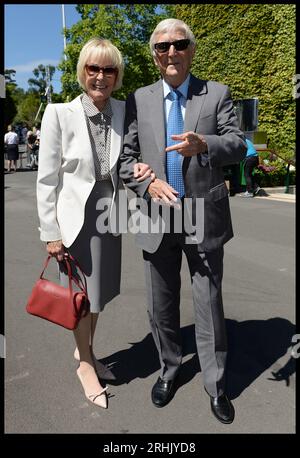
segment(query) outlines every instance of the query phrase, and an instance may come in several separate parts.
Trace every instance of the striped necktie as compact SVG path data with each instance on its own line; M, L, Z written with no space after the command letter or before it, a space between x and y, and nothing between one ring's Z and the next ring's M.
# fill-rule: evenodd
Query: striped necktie
M181 109L180 98L182 95L179 91L175 90L171 91L172 102L168 118L167 127L167 137L166 141L167 147L179 143L179 140L171 140L171 135L179 134L183 133L183 128L184 124ZM179 197L181 197L185 194L183 177L182 172L182 165L183 157L175 150L166 153L166 170L167 180L170 185L179 193Z

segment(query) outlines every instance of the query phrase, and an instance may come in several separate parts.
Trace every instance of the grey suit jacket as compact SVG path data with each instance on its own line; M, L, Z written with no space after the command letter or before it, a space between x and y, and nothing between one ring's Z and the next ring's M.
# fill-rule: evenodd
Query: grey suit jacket
M239 162L245 157L247 148L244 135L239 129L237 119L234 113L229 88L217 82L201 80L191 75L187 98L184 126L184 131L193 131L204 135L208 146L208 162L204 166L199 155L184 159L182 165L186 196L192 199L192 213L191 217L194 223L196 218L200 227L195 241L199 246L199 251L211 251L219 248L233 236L228 194L222 167L226 165ZM139 184L133 177L133 165L139 160L150 165L158 178L166 181L165 160L166 155L165 150L166 146L162 79L153 84L139 89L129 96L126 103L126 108L123 149L119 159L119 173L125 184L139 196L143 197L151 181L150 178ZM162 240L163 230L159 233L138 233L136 239L137 245L149 252L155 252Z

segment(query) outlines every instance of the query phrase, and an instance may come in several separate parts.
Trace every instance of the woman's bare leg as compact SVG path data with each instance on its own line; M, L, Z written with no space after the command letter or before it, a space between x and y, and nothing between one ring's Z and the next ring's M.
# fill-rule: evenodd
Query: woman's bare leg
M91 340L90 344L92 352L93 352L93 341L96 328L99 315L99 313L91 313Z
M97 323L99 317L99 313L91 313L91 332L90 349L92 357L93 357L94 367L96 371L97 375L105 380L115 380L116 378L114 374L103 363L97 359L94 353L93 348L93 341ZM80 360L78 348L76 346L74 353L74 357L76 360Z
M90 344L92 336L92 317L90 313L87 316L81 319L77 328L73 331L80 357L80 363L77 370L77 374L81 382L85 392L86 397L91 401L100 406L106 408L107 406L107 400L106 393L99 395L103 389L99 382L97 375L94 368L93 357L91 351Z
M93 355L93 341L97 323L99 315L99 313L90 313L91 317L91 331L89 344L92 355ZM78 346L77 346L74 353L74 358L78 360L80 359L79 354Z

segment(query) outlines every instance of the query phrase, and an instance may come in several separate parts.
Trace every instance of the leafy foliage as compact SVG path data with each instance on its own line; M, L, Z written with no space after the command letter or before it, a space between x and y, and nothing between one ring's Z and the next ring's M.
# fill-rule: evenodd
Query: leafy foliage
M40 104L40 99L38 94L34 93L27 93L22 99L18 106L18 112L16 117L14 121L17 123L21 123L26 122L28 126L32 127L34 124L35 118L39 108Z
M125 99L129 92L158 80L159 75L149 51L148 42L152 32L158 22L167 17L176 17L188 23L196 36L197 47L192 69L193 73L200 78L216 80L229 85L234 99L258 97L259 101L259 130L266 131L269 139L269 147L287 160L295 157L295 103L292 79L296 72L295 65L295 5L291 4L224 4L78 4L76 8L81 17L80 21L65 31L67 40L66 59L61 61L59 68L63 71L62 82L62 94L51 97L53 102L70 100L81 93L76 77L76 65L81 48L88 39L95 36L108 38L119 48L125 59L125 72L123 86L115 95L118 99ZM10 94L18 107L17 119L28 122L33 117L30 108L36 113L39 106L38 97L27 98L30 92L43 92L45 88L45 67L40 65L35 71L28 94L23 94L12 84L14 73L10 70L6 70L6 79L11 81Z
M39 66L33 70L33 75L34 73L35 78L31 78L27 80L32 90L29 92L37 92L40 94L44 94L47 86L47 79L46 74L47 76L46 66L45 66L41 64ZM49 65L49 80L51 81L53 76L55 72L55 67L51 65ZM51 91L53 91L53 89L51 86Z
M28 80L31 87L26 92L15 83L15 77L16 71L12 69L5 69L6 90L5 109L5 130L10 123L21 124L25 123L32 128L41 103L40 94L45 94L46 84L46 68L44 65L40 65L32 71L35 77ZM64 101L62 95L58 94L52 93L52 102L55 103ZM55 72L55 67L50 65L49 66L49 75L51 80ZM39 112L39 117L36 121L41 120L45 107L44 104Z
M185 5L172 5L170 12L171 16L184 20L192 29L197 40L197 49L192 69L193 73L200 78L216 80L229 85L234 99L258 97L259 101L259 130L266 131L269 139L269 147L275 150L282 157L289 159L295 157L295 100L292 94L292 79L296 72L295 65L295 5L289 4L201 4L197 5L191 4L188 9Z
M287 166L283 162L279 162L274 163L274 169L266 173L261 170L256 169L255 174L257 182L259 183L261 187L270 187L279 186L294 185L295 181L296 173L294 169L289 172L289 183L287 183Z
M14 80L16 72L14 69L5 69L5 82L8 83L15 83L15 78Z
M81 4L75 7L83 19L65 31L68 42L66 50L67 60L60 63L59 67L63 72L62 81L64 97L71 99L81 93L76 77L76 67L80 51L83 45L92 37L101 37L110 39L120 50L125 60L125 73L122 88L113 95L120 99L125 99L127 95L138 87L150 84L156 80L159 76L150 56L148 43L151 34L157 23L162 19L166 17L164 5L146 4Z
M24 95L23 89L18 88L15 81L15 77L16 71L13 69L5 69L5 79L6 93L4 105L4 126L6 131L8 126L8 125L13 123L17 114L18 110L18 106L21 99Z
M12 88L7 85L6 88L6 93L4 107L4 117L5 131L7 130L7 126L12 123L15 116L17 112L17 106L15 101L12 95Z

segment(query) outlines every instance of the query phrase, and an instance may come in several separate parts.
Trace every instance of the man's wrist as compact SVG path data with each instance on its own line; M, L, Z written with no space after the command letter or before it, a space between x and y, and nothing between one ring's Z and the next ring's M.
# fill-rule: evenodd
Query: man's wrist
M148 191L147 189L143 196L143 197L148 203L151 199L151 196L149 192Z
M208 153L208 147L205 137L203 135L199 135L200 140L201 144L200 150L199 152L200 154L204 154Z

